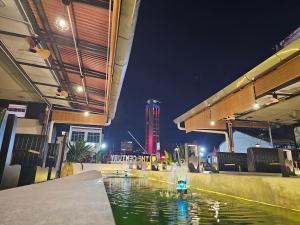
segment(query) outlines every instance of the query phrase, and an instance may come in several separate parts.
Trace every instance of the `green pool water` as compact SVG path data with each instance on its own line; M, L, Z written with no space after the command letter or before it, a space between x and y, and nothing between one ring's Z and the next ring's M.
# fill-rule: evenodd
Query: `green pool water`
M284 225L293 225L300 224L300 214L285 210L272 207L267 207L259 204L242 201L238 201L230 198L226 198L215 195L208 195L200 192L189 194L182 198L177 197L176 194L170 187L163 183L155 182L142 178L128 178L106 177L104 182L113 212L115 220L117 225L131 225L164 224L172 225L175 224L212 224L231 225L240 224L244 225L253 224Z

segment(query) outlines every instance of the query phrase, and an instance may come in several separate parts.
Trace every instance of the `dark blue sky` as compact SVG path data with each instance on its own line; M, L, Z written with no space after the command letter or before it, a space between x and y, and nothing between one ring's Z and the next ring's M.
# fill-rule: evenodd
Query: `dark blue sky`
M195 140L211 149L214 145L218 145L223 138L217 135L196 133L188 134L178 130L173 122L175 118L201 102L270 56L275 53L275 45L296 29L299 25L300 17L300 1L294 1L206 1L146 0L142 0L129 63L118 106L116 116L111 126L105 129L105 138L107 142L118 147L121 139L130 139L126 130L130 130L143 144L145 132L144 109L147 98L154 98L161 101L161 144L180 143Z

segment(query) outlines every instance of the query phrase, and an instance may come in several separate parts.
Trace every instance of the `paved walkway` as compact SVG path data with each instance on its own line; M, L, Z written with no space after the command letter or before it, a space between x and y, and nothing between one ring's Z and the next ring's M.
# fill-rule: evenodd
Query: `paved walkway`
M90 171L73 176L42 183L31 185L0 191L0 224L3 225L87 225L114 225L115 223L109 201L107 197L104 185L100 178L100 173L96 171Z

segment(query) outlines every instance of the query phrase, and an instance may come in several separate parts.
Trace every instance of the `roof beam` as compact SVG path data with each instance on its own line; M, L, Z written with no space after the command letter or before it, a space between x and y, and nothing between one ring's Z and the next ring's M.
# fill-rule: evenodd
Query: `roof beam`
M77 39L76 38L77 45L80 50L82 50L97 54L102 56L105 57L107 56L107 47L89 42ZM71 37L67 37L55 34L52 34L55 42L59 45L66 46L74 48L74 43ZM23 34L0 30L0 34L17 37L24 38L31 37L33 36ZM45 33L41 33L38 37L41 41L47 42L51 42L51 39L49 35Z
M252 121L242 120L234 120L230 121L232 122L232 127L249 128L261 128L259 129L269 128L270 126L271 125L267 122Z
M87 75L102 79L106 79L106 74L102 72L100 72L90 69L84 68L86 67L81 67L82 71L84 75ZM62 66L59 62L55 61L54 62L55 64L61 67L63 66L65 69L70 70L73 72L79 73L79 67L72 64L67 63L63 63L63 65Z
M43 10L43 8L40 1L38 0L34 0L33 2L38 12L38 14L45 28L50 35L51 41L52 39L51 45L56 59L60 61L62 61L59 50L58 49L54 41L53 37L51 37L51 30L47 19ZM41 35L41 31L38 24L33 12L28 1L29 0L22 0L24 1L20 1L20 3L24 8L27 15L32 25L35 32L36 33L39 35ZM61 72L64 79L69 81L66 71L62 70ZM73 90L68 86L66 87L71 90L70 91L71 96L74 96ZM54 69L57 75L58 74L60 73L58 71Z
M105 97L105 91L103 90L91 87L88 87L86 88L88 92L89 93L95 94L102 97ZM39 82L32 82L36 85L40 85L44 86L53 87L59 88L60 86L58 85L50 84ZM79 85L79 84L71 82L69 82L73 85Z
M87 51L106 57L107 53L107 47L89 42L77 39L76 38L76 42L79 49ZM74 48L74 43L72 38L55 34L52 34L54 41L59 45L66 46ZM52 41L51 40L49 34L43 33L43 34L38 37L46 42Z
M23 34L16 33L2 30L0 30L0 34L1 34L9 36L19 37L22 38L31 37L31 36Z
M77 96L75 97L79 100L75 100L68 98L62 98L55 96L42 96L45 98L53 99L58 100L71 102L76 103L83 104L87 104L85 103L85 99L86 98ZM104 103L100 101L97 101L90 99L90 103L94 105L100 106L104 106Z
M64 63L62 64L56 61L53 62L57 62L53 64L55 65L48 66L40 65L36 64L17 61L18 64L28 66L51 70L70 72L78 74L80 74L79 69L77 66L70 64ZM101 79L105 79L106 77L106 75L104 73L92 70L86 68L82 68L82 70L85 76L87 76ZM69 83L71 82L69 81L68 81Z
M261 96L269 92L275 91L288 84L295 82L300 79L300 55L298 55L284 64L262 77L257 79L254 83L256 97Z
M105 9L109 9L109 1L107 0L100 0L102 1L96 0L74 0L71 2L74 2L86 4L98 7Z

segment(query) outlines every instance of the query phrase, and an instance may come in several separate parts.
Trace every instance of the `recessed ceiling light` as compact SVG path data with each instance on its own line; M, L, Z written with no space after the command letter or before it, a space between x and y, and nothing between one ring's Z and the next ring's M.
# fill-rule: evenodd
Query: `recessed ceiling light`
M261 106L257 103L256 102L253 106L254 109L259 109L260 107Z
M85 111L84 114L84 116L87 116L85 117L89 116L90 113L87 111Z
M77 86L76 90L78 93L82 93L83 91L83 87L81 86Z
M69 25L67 21L63 18L61 17L57 17L56 22L55 20L55 25L58 30L64 32L68 30L69 30Z

